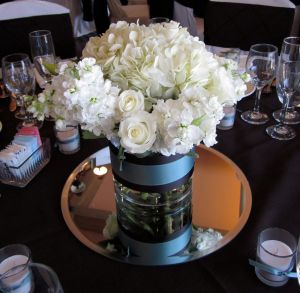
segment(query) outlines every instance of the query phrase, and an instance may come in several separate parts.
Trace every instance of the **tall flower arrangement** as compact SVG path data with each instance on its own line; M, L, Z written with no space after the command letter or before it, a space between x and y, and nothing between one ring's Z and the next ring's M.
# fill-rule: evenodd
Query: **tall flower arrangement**
M59 65L59 73L39 96L37 101L32 104L31 110L40 120L45 115L52 115L57 121L57 125L62 127L70 123L78 123L85 129L97 135L104 135L115 143L121 145L127 153L139 154L151 151L165 155L184 154L203 141L208 147L216 143L216 127L223 115L223 104L235 104L243 95L246 90L246 85L237 71L237 64L233 61L215 56L205 49L205 44L189 34L186 29L174 22L147 26L121 21L113 25L101 36L91 38L83 51L83 58L79 63L66 62Z

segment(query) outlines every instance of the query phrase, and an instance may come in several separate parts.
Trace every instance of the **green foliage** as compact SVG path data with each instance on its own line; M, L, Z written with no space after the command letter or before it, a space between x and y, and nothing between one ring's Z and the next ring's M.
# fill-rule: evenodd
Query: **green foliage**
M55 64L49 63L44 62L43 65L51 75L57 75L57 71L56 73L57 66Z
M82 138L85 139L96 139L104 137L105 136L97 136L93 133L89 131L85 130L83 130L82 133Z

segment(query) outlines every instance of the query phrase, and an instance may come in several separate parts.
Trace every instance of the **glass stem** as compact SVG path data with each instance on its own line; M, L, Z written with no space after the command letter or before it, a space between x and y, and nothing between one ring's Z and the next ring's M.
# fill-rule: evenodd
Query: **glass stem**
M259 87L261 88L257 88L256 92L256 96L255 101L253 112L255 112L259 113L260 111L260 107L261 95L263 87Z
M26 108L24 96L22 95L20 95L20 112L21 110L23 114L24 112L24 120L26 121L28 118L28 113Z
M287 102L287 107L286 112L293 113L295 108L292 101L293 101L290 97L288 104ZM283 109L284 111L284 108Z
M283 109L280 114L280 118L279 121L280 119L279 125L282 126L284 124L285 116L288 110L289 108L290 110L290 103L292 94L288 93L286 93L286 97Z

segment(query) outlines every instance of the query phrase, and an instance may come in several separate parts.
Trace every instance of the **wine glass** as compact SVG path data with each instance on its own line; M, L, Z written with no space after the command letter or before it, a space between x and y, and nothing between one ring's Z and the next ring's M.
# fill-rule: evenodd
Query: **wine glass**
M51 82L52 76L52 71L55 67L55 51L53 42L51 32L47 30L40 30L29 33L29 38L32 58L36 69L41 77L44 79L45 83Z
M269 44L256 44L251 46L246 63L246 72L251 76L252 80L256 87L256 97L254 106L253 110L249 110L241 114L241 117L245 122L256 125L260 125L266 123L269 119L268 115L260 111L261 95L264 86L268 84L275 76L276 67L278 56L278 50L276 46Z
M33 69L28 55L23 53L16 53L3 57L2 62L2 74L4 83L7 89L14 95L19 98L22 102L20 105L22 110L25 114L25 120L19 124L18 127L35 125L29 114L26 109L25 95L34 95L35 89L35 77Z
M278 68L276 80L277 85L277 89L278 89L283 93L284 97L284 108L281 112L280 118L280 122L276 125L270 126L265 131L273 138L280 140L286 140L293 139L296 135L295 130L291 127L285 124L285 118L288 106L291 102L293 97L297 91L300 91L300 61L285 61L284 58L281 58Z
M299 235L297 247L296 258L296 270L298 279L298 283L300 287L300 237Z
M288 37L283 40L282 50L281 51L280 60L282 59L286 61L292 60L295 61L300 61L300 37ZM296 92L291 100L290 100L284 115L284 124L296 124L300 123L300 116L299 112L295 110L295 106L300 106L300 91L296 89ZM279 101L283 104L282 109L276 110L278 111L273 112L273 116L276 121L280 122L282 112L284 111L285 105L285 97L280 87L277 87L277 93ZM292 55L289 53L292 49Z
M166 17L152 17L154 18L150 18L149 23L150 24L165 23L171 22L170 21L170 19Z

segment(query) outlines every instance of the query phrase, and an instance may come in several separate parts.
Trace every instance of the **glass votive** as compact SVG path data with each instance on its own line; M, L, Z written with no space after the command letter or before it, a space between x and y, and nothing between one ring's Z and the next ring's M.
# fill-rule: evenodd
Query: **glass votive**
M234 124L236 112L236 105L225 105L223 108L224 116L221 120L219 124L217 126L218 129L224 130L228 130L232 128Z
M78 126L67 126L67 127L63 129L59 129L55 126L54 125L54 130L58 147L60 152L64 154L73 154L79 151L80 147L80 137L79 133Z
M52 268L43 264L37 263L30 263L30 268L33 276L34 286L34 292L41 293L62 293L64 292L58 277L56 273L54 272ZM20 293L22 292L17 292Z
M257 248L257 259L260 263L265 264L280 271L284 272L288 272L292 270L294 266L295 261L295 257L297 246L296 240L294 236L286 230L278 228L268 228L263 231L259 234ZM264 283L270 286L277 287L281 286L287 283L288 277L284 275L280 276L262 270L258 267L256 267L255 270L257 277Z
M20 244L12 244L0 249L0 291L7 293L29 293L33 292L34 286L32 278L32 274L29 266L31 262L31 254L30 250L27 246Z

